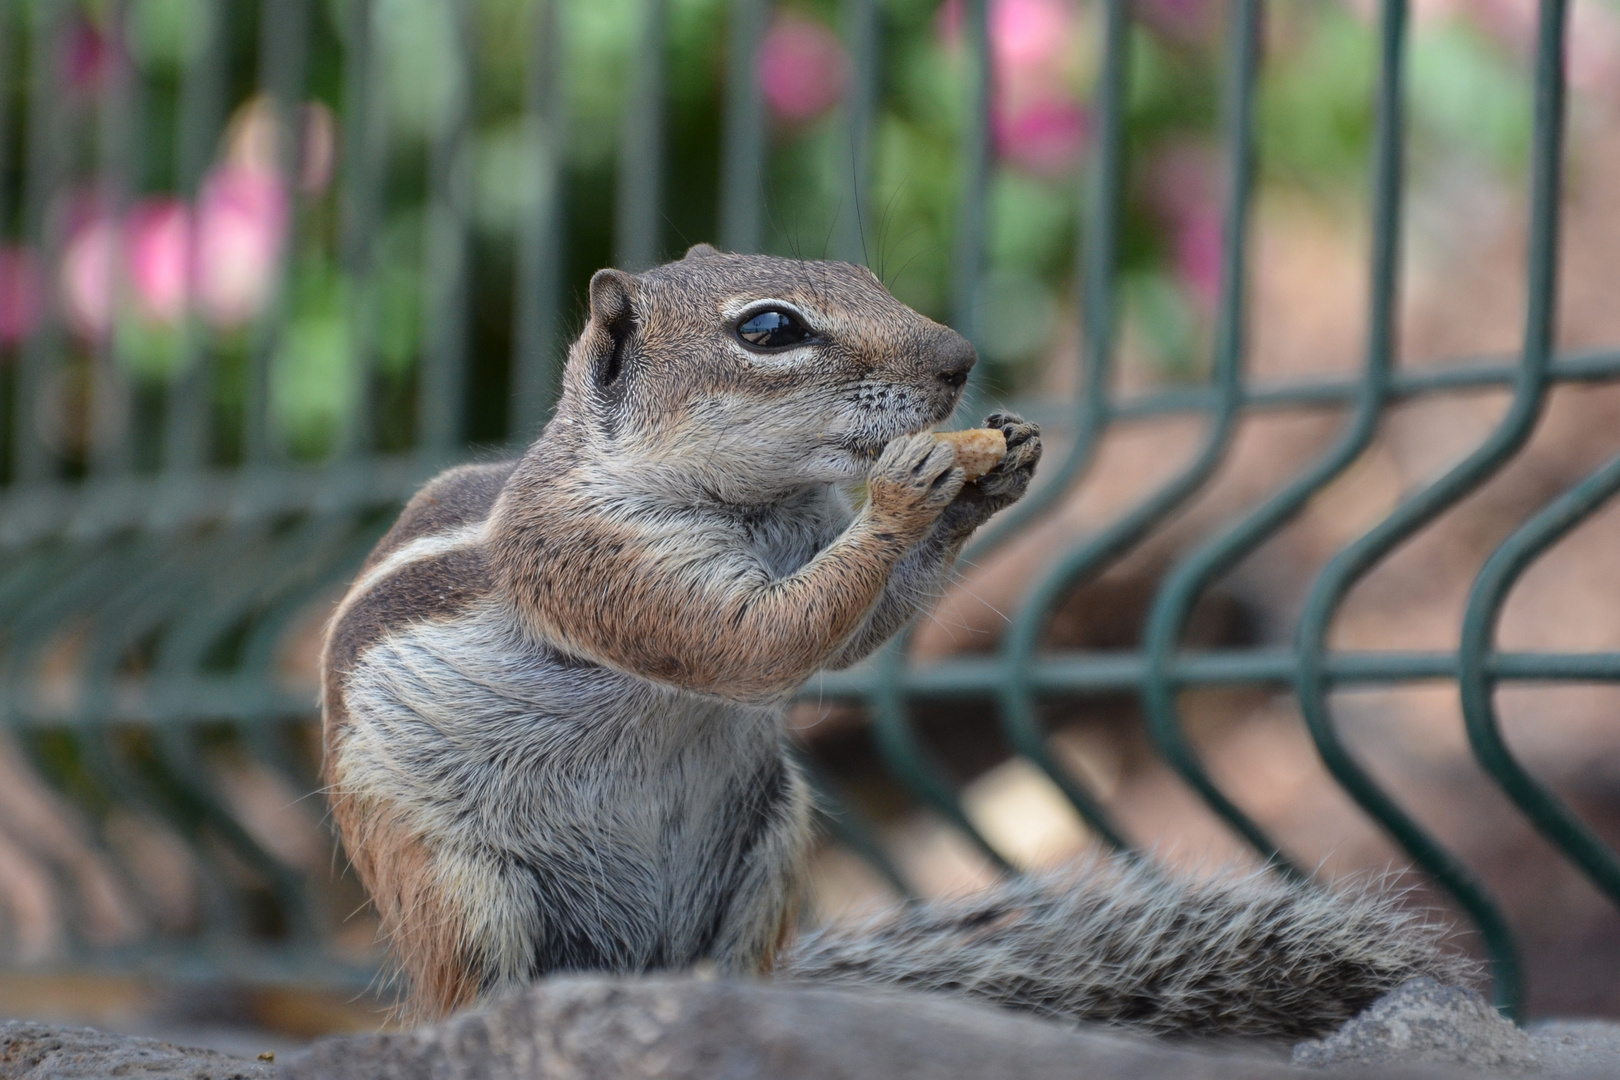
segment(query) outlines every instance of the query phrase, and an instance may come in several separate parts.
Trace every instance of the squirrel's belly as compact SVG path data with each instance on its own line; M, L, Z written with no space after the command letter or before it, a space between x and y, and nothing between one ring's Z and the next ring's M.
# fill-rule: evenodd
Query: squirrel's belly
M558 970L638 971L685 966L707 958L730 970L755 968L774 943L789 906L807 834L807 801L802 782L783 754L779 713L684 693L539 650L492 607L462 617L398 630L372 645L343 682L348 724L335 743L334 786L362 795L420 838L462 924L459 945L482 993Z

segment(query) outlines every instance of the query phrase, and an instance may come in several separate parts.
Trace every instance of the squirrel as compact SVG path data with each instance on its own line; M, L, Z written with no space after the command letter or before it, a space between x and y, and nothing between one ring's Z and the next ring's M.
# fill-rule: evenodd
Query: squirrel
M346 853L373 901L419 1017L431 1019L558 971L634 973L707 964L722 973L938 987L1068 1019L1104 1019L1165 1031L1319 1034L1411 976L1456 976L1434 928L1375 891L1339 894L1266 875L1195 884L1113 857L1065 877L1015 880L971 900L907 909L859 932L822 932L792 944L811 837L808 787L789 754L783 716L788 698L820 670L845 667L870 654L938 596L967 537L1026 491L1042 452L1039 428L1008 412L987 417L1008 448L988 474L968 483L950 444L927 433L954 413L978 355L965 337L898 302L869 270L854 264L729 254L698 244L682 259L636 275L604 268L590 279L588 321L569 351L555 415L519 460L453 468L426 484L371 553L329 621L322 657L324 783Z

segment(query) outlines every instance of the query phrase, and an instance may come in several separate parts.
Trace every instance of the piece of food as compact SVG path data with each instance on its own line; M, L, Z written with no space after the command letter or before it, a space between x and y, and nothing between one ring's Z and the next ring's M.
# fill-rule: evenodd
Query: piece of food
M955 431L934 433L935 439L951 443L956 449L956 464L963 469L969 482L979 479L993 469L1007 452L1006 438L1000 430L988 428Z

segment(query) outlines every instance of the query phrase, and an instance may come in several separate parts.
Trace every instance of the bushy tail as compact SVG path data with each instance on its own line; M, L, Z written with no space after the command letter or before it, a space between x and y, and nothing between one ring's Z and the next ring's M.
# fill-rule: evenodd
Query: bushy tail
M1115 856L1089 859L1058 873L1014 879L964 899L908 905L863 924L814 932L778 961L777 977L837 984L894 985L964 995L1059 1020L1111 1022L1160 1033L1303 1038L1327 1033L1387 991L1424 975L1453 984L1473 978L1476 965L1442 948L1446 928L1400 905L1398 893L1371 883L1340 891L1293 881L1271 870L1194 878L1179 876L1136 860Z

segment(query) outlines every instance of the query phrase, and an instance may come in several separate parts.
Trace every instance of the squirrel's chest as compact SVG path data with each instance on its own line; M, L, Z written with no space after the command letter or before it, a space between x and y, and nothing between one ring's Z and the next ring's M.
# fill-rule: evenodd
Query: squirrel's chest
M496 616L476 614L395 631L372 647L344 680L349 721L336 745L334 783L388 808L390 815L424 842L440 880L457 882L456 904L469 914L467 949L482 958L479 979L484 992L555 970L635 971L684 966L706 956L739 971L757 963L780 926L807 835L808 796L782 750L778 713L675 692L592 665L572 664L528 645Z
M569 838L588 839L648 858L676 857L742 803L781 759L780 716L776 709L746 706L665 688L592 664L578 663L536 647L493 608L392 633L369 650L344 684L350 722L339 752L346 783L407 810L429 834L512 853L557 847Z

